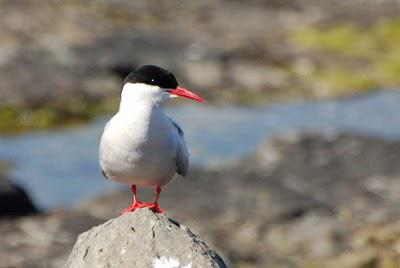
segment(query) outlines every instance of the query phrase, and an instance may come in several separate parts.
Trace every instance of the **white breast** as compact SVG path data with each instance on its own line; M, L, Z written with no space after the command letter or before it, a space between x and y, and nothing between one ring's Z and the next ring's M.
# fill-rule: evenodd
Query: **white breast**
M140 104L126 112L120 111L107 124L101 139L99 152L100 166L107 177L113 180L124 183L135 184L139 186L162 186L171 180L176 171L177 136L174 128L169 119L164 113L161 107L153 106L155 105Z

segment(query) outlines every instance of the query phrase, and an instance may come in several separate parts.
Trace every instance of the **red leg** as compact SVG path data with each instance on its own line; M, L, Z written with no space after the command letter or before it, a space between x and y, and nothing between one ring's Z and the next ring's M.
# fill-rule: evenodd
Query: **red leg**
M137 190L136 192L137 188L136 190L136 185L132 185L131 188L133 195L133 203L137 203L138 199L137 201Z
M161 187L159 186L157 186L156 190L156 194L155 201L152 208L153 211L159 213L165 213L165 210L160 207L159 208L158 201L161 190Z
M138 207L139 208L143 207L143 203L138 200L137 196L137 192L136 185L132 185L131 187L133 195L133 200L132 204L123 210L121 214L126 214L126 213L135 211Z
M156 196L155 201L156 205L158 202L159 196L161 192L161 187L159 186L157 186L156 191Z

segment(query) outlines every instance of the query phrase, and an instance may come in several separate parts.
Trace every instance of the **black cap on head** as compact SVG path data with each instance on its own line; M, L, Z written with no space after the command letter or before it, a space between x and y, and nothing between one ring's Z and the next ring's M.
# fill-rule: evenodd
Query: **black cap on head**
M174 89L179 85L173 74L170 72L157 66L151 65L144 65L129 74L125 79L123 83L141 83L151 85L158 86L162 88L167 88Z

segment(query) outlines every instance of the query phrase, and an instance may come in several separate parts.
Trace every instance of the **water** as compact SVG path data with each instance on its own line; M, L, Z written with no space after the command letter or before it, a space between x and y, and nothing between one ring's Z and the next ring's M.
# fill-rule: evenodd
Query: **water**
M400 139L400 92L376 92L370 95L335 101L306 102L293 104L274 105L262 108L224 107L216 107L191 103L187 106L176 107L169 109L169 113L184 129L188 146L191 152L191 164L203 166L216 166L228 163L252 152L260 142L275 135L290 132L301 132L311 130L332 131L358 133L390 139ZM17 182L25 187L39 206L46 209L52 207L72 205L118 185L102 178L99 172L97 158L98 142L104 125L109 117L104 117L86 126L71 129L43 131L11 137L0 137L0 158L12 161L16 165L11 175Z

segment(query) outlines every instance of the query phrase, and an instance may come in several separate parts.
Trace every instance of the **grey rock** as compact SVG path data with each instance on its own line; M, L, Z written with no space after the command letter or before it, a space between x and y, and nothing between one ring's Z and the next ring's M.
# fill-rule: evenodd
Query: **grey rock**
M194 60L192 61L188 61L184 64L183 69L185 73L183 76L188 80L190 84L197 88L203 87L208 88L214 87L222 84L223 80L223 73L221 64L214 60Z
M203 267L227 267L222 259L202 241L187 228L172 220L163 215L153 213L148 209L141 209L139 210L110 220L103 224L93 228L86 232L80 235L64 268L95 267Z
M283 71L275 67L259 64L253 61L243 60L236 60L231 63L233 67L232 68L231 75L235 85L237 85L240 89L244 89L256 91L260 91L264 89L269 90L277 88L283 88L287 86L288 80L287 74Z

